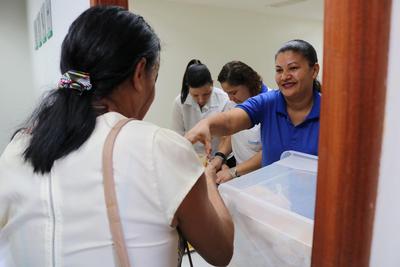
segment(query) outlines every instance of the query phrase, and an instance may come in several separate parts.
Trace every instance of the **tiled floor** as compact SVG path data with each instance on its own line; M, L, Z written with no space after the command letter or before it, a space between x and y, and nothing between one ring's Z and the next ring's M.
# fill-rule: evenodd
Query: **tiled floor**
M191 253L193 265L195 267L207 267L214 266L209 264L198 254L198 253L194 252ZM182 262L182 267L190 267L189 260L187 256L188 255L185 255Z

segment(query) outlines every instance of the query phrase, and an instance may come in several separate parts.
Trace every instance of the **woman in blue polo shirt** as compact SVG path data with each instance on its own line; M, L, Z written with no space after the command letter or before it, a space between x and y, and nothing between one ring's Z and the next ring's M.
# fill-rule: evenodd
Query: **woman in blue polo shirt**
M244 129L248 129L259 123L261 124L262 156L262 167L279 160L281 153L287 150L293 150L314 155L318 154L319 121L320 107L320 85L317 79L319 68L316 51L311 44L302 40L292 40L284 44L275 55L275 79L279 89L255 96L251 98L229 111L213 116L201 121L190 131L185 136L193 143L200 141L205 144L207 152L209 152L211 135L219 136L230 135Z

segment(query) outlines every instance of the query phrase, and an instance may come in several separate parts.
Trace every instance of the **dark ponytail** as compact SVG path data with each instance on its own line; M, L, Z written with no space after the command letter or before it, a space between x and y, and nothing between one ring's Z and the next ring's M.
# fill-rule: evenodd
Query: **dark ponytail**
M309 66L312 67L319 62L318 61L318 60L316 51L313 46L309 43L303 40L297 39L286 42L283 46L279 49L275 55L275 61L278 55L278 54L282 53L286 51L292 51L300 54L309 62ZM321 92L321 83L316 79L314 79L313 84L313 90L318 91L316 92Z
M111 94L114 89L133 74L137 64L141 58L146 58L146 69L150 70L158 60L160 48L160 41L152 29L141 16L136 15L120 7L108 6L98 6L90 8L80 15L72 24L62 44L60 68L62 73L72 70L80 71L89 73L92 89L88 91L78 92L69 88L60 88L50 91L28 121L26 128L31 134L30 142L24 153L25 160L31 163L35 172L44 174L50 172L55 160L64 157L81 146L91 136L96 124L96 118L101 112L93 107L93 103Z
M93 131L96 121L96 114L91 106L89 97L81 97L76 93L69 92L67 88L66 89L53 90L45 99L33 115L32 126L32 136L29 145L25 151L24 155L26 160L32 164L35 172L45 173L49 172L55 160L60 158L79 148L89 137Z
M184 103L188 95L189 91L189 86L187 80L187 75L188 69L191 65L198 64L202 64L200 60L196 59L191 59L193 60L190 60L186 67L183 77L182 81L181 94L182 95L180 97L182 105Z
M181 95L180 99L182 104L186 101L187 95L188 97L190 87L195 88L201 87L208 84L213 84L210 72L206 65L203 64L199 61L201 60L193 59L188 63L183 78L181 91Z

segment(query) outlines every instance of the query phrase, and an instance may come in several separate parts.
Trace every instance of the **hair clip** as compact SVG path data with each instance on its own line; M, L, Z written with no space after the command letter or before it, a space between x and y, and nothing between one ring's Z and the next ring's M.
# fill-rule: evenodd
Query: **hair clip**
M84 91L88 91L92 89L92 85L90 81L90 78L89 73L82 72L78 71L70 70L63 74L63 75L60 80L59 84L59 88L67 88L79 91L81 95Z

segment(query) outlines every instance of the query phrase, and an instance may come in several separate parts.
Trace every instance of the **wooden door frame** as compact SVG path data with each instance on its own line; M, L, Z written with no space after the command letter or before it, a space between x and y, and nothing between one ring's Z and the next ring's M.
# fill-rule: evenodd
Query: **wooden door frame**
M123 7L127 9L128 9L128 0L90 0L90 6L101 5L114 5Z
M344 267L351 266L358 267L369 266L370 254L381 150L386 88L391 6L391 0L325 0L324 29L324 45L323 92L321 112L318 175L314 232L311 267Z

